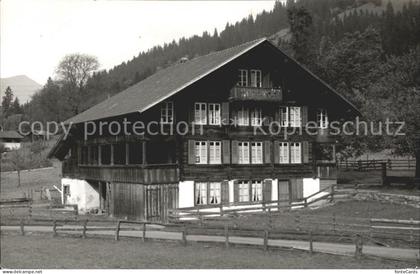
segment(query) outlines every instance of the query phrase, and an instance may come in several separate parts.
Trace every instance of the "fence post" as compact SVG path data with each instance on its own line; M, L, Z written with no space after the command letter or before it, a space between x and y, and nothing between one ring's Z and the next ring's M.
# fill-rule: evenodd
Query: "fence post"
M143 223L142 239L143 242L147 241L146 240L146 223Z
M225 248L229 248L229 235L228 224L225 224L224 230L225 238Z
M29 218L33 217L32 216L32 201L30 201L28 207L29 205Z
M313 252L313 234L311 229L309 232L309 250L312 255Z
M381 163L381 170L382 184L384 185L388 185L388 183L386 179L387 175L387 167L386 163Z
M296 228L299 232L300 230L300 215L296 214L295 216L295 220Z
M413 218L410 218L411 227L410 232L410 241L413 241L414 239L413 234L414 226L413 225L414 221L413 223Z
M54 218L53 223L53 237L56 237L57 235L57 230L56 225L57 227L57 222Z
M185 224L182 232L182 241L184 246L188 245L187 244L187 227Z
M83 224L83 227L82 238L86 238L86 234L87 228L88 219L86 219Z
M224 215L223 210L223 205L224 204L220 203L220 216L223 216Z
M24 236L25 235L24 228L24 220L22 217L20 223L21 235Z
M266 230L264 232L264 250L267 251L268 251L268 242L269 232L270 231Z
M333 226L333 232L336 233L336 216L334 212L332 216Z
M268 219L269 217L268 223L269 229L273 229L272 214L271 208L269 208L268 211Z
M263 212L266 212L266 205L264 201L262 203Z
M357 258L361 258L362 254L363 247L363 243L361 235L357 234L356 233L355 248L355 257Z
M120 226L120 222L118 219L115 232L115 240L118 241L119 241L119 236Z

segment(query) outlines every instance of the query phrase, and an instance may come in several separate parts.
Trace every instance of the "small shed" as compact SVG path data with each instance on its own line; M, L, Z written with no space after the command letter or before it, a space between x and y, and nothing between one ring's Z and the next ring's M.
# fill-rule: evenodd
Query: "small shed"
M18 132L14 131L0 131L0 144L1 142L4 146L6 150L16 150L20 148L21 147L21 143L24 137L19 134Z

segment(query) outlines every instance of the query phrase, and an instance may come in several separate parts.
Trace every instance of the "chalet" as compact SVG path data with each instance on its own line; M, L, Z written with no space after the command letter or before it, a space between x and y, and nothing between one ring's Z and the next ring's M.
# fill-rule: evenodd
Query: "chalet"
M62 137L53 148L49 155L63 161L62 182L63 200L68 203L77 203L80 209L85 211L95 208L119 218L165 220L168 209L195 207L199 210L219 206L231 207L268 201L285 201L292 202L336 183L335 140L329 133L328 121L342 121L353 118L359 114L356 108L324 82L276 47L265 38L174 64L66 121L72 128L67 138ZM139 121L148 124L154 121L161 131L135 134L133 127L120 133L116 130L125 122L135 123ZM308 134L304 129L310 120L317 126L316 134ZM277 134L266 134L272 124L278 125ZM96 130L103 124L114 125L103 132Z
M10 151L11 150L16 150L20 148L21 146L21 142L23 141L24 137L19 134L18 132L14 131L0 131L0 143L3 144L5 149Z

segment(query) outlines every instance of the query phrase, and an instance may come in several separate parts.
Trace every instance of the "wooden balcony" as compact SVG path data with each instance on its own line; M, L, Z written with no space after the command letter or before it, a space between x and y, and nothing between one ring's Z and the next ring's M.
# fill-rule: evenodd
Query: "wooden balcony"
M230 90L230 94L229 101L259 101L278 102L282 102L282 90L277 88L269 88L247 87L242 87L236 86Z
M132 183L150 184L161 183L173 183L179 181L179 169L177 164L147 165L143 166L137 165L129 165L125 166L123 165L105 166L83 165L77 166L66 163L63 163L63 176L72 178L90 180L111 182Z

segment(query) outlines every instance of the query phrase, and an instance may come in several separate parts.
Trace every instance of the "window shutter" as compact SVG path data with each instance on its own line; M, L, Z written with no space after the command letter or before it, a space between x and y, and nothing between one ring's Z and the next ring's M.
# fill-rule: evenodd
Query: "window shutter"
M308 108L307 106L303 106L302 108L301 106L301 113L302 127L306 127L306 125L308 121Z
M236 179L234 182L234 202L239 202L239 187L238 182Z
M303 197L303 180L304 179L300 178L296 180L297 188L297 197L298 199L302 199Z
M223 140L222 143L222 149L223 153L222 158L223 164L230 164L230 140Z
M271 163L271 141L264 141L264 152L263 150L264 156L264 162L267 163Z
M269 73L265 73L267 74L264 74L263 79L263 87L266 88L271 88L270 74Z
M238 144L238 141L232 141L231 151L232 153L232 164L238 164L239 162Z
M229 182L227 180L223 180L221 184L221 200L222 204L228 204L229 202Z
M304 141L303 143L302 141L302 155L303 163L309 163L309 143L308 141Z
M280 205L288 204L289 200L290 202L289 187L289 181L283 181L279 180L278 183L278 200L281 201L287 201L287 203L285 203L281 202Z
M195 141L193 140L188 140L188 164L194 164L196 163L195 148Z
M221 105L221 117L222 121L221 124L224 125L229 125L229 103L227 102L223 102Z
M263 183L263 200L266 201L271 201L272 195L272 180L270 179L265 179Z
M274 141L274 147L273 151L274 155L274 163L276 164L280 163L280 158L279 143L281 142L277 141Z

